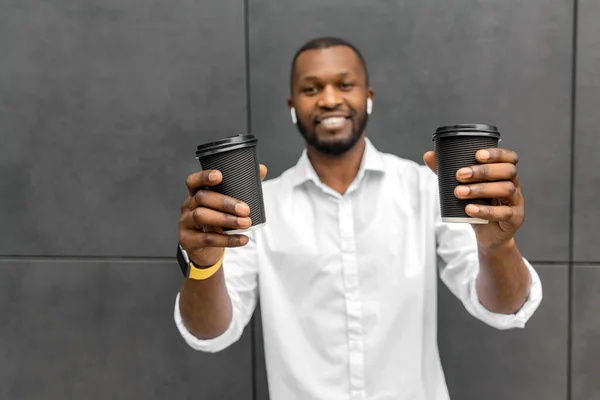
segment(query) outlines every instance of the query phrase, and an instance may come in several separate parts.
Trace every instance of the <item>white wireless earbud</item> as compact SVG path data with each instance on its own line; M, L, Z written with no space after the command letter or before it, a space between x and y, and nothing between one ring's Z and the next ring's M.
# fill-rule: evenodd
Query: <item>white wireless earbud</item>
M373 103L371 98L367 98L366 109L367 114L371 114L373 106Z
M291 107L290 111L293 124L297 124L297 119L296 114L295 107Z

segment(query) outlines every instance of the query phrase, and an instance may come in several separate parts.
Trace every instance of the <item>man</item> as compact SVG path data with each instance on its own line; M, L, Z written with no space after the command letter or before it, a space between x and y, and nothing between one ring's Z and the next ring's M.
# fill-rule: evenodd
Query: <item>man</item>
M376 150L364 133L374 94L368 83L368 74L362 55L350 44L337 38L318 38L304 45L293 60L289 106L295 124L307 143L299 162L277 178L263 182L268 225L245 235L223 235L219 227L249 228L249 206L205 189L221 181L219 171L204 171L188 176L189 195L182 207L179 238L181 248L197 270L211 271L196 279L185 279L176 300L175 321L182 336L192 348L207 352L217 352L236 342L251 317L260 295L269 387L272 400L412 399L441 400L449 398L439 358L436 335L436 272L472 315L497 329L522 328L541 302L542 292L539 277L517 248L513 237L524 221L524 202L516 169L518 158L515 152L500 148L476 153L481 164L457 173L462 185L455 191L458 197L468 199L487 197L498 199L493 207L468 205L468 215L489 220L487 225L442 224L438 205L435 154L427 151L423 158L429 168ZM267 168L260 166L263 179Z

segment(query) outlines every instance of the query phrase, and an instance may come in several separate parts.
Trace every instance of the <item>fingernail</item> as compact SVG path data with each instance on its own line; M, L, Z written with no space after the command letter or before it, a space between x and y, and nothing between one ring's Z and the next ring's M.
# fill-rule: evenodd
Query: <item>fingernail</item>
M461 178L470 178L473 174L472 169L470 168L463 168L459 170L458 171L458 177Z
M246 213L246 214L250 212L249 206L244 203L238 203L235 207L235 209L236 213L241 214Z
M209 181L214 182L216 182L217 181L219 177L219 173L215 171L212 171L209 175Z
M466 210L469 214L469 212L473 214L477 214L480 212L480 208L476 205L472 204L468 204L470 205L467 205Z
M460 196L465 196L469 194L470 192L470 188L467 186L458 186L456 189L456 193Z
M485 150L481 151L480 150L479 157L482 160L488 160L490 158L490 154L489 151Z
M237 221L238 225L242 227L249 227L251 224L251 219L247 217L241 217L243 218L238 218Z

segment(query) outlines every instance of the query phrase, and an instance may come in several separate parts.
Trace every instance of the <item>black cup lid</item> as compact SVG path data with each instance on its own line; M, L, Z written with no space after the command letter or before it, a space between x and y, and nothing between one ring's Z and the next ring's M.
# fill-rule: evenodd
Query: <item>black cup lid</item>
M216 141L203 144L197 146L196 155L197 158L222 152L254 145L257 143L258 139L254 135L248 134L238 134Z
M453 125L444 126L437 128L433 136L434 139L441 136L447 137L448 136L463 136L461 135L470 136L483 136L500 137L500 133L497 127L492 125L480 124L459 124Z

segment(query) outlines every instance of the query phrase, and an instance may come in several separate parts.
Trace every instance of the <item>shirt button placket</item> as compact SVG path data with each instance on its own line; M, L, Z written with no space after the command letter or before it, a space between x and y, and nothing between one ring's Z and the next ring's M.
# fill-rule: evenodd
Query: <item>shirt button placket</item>
M344 280L346 308L348 325L348 344L351 399L356 400L364 399L365 395L363 341L362 312L358 273L358 264L353 222L352 204L348 198L344 198L340 201L339 210L339 226L341 242L343 275Z

